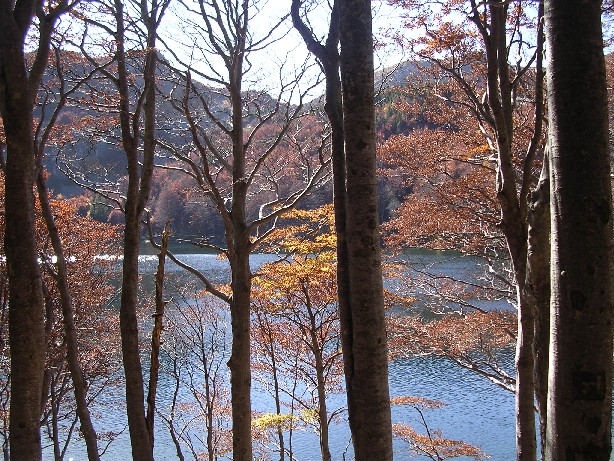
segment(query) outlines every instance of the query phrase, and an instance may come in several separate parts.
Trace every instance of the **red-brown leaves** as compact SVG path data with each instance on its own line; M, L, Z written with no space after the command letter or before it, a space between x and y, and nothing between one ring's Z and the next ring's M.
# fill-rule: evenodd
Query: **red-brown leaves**
M389 341L391 358L410 357L421 355L430 355L447 358L459 365L483 376L506 390L513 390L515 383L513 375L507 368L505 357L505 350L511 348L515 342L516 328L516 315L510 311L491 311L487 312L475 312L463 315L447 315L437 320L427 321L411 316L399 316L391 318L389 324Z
M489 457L479 448L461 441L446 439L440 430L436 430L428 431L426 435L417 433L412 427L404 424L393 424L393 433L396 438L401 440L409 446L410 453L414 456L420 455L425 456L434 461L441 461L447 459L459 457L469 457L478 460L483 460Z

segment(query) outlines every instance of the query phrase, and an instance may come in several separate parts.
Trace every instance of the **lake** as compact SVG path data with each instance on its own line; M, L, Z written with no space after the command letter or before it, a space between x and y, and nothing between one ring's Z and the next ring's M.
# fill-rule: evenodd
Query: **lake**
M495 460L507 461L515 458L514 396L488 381L441 358L420 357L393 361L390 365L390 384L391 396L417 396L441 401L447 404L444 408L425 411L424 415L430 429L441 429L446 438L463 441L480 447ZM481 272L479 259L451 253L416 251L409 254L410 258L434 270L451 276L469 278L476 276ZM98 431L114 430L119 431L126 427L126 418L121 395L105 396L93 409L99 414L95 426ZM216 282L228 281L228 263L209 254L188 254L180 256L183 260L207 274ZM319 460L318 437L314 434L305 432L294 436L294 453L299 461ZM172 441L161 421L157 419L155 458L160 461L177 459ZM331 425L331 452L334 460L342 461L349 440L349 430L346 423ZM130 453L128 433L127 428L110 446L103 456L104 460L130 460ZM409 407L393 407L393 422L409 423L419 432L424 433L418 412ZM254 382L253 405L256 411L274 411L265 392ZM76 461L87 460L84 446L77 441L73 441L65 459ZM158 260L155 256L142 256L141 261L141 271L145 274L153 274ZM159 400L163 401L172 392L170 378L162 375L159 387ZM404 461L411 458L402 442L395 442L395 460ZM275 259L275 255L253 255L252 268ZM181 269L169 262L166 269L170 277L179 276ZM344 395L332 395L330 405L334 407L342 405ZM505 303L500 301L488 307L506 307ZM510 367L514 362L511 350L508 354ZM53 459L50 452L46 450L45 459ZM429 458L417 456L411 459L424 460ZM351 453L346 453L346 460L352 459Z

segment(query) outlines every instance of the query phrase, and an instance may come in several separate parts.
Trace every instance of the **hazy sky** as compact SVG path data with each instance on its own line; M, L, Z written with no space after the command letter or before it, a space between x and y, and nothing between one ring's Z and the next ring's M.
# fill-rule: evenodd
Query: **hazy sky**
M262 49L251 54L248 59L253 68L247 76L247 88L251 87L273 91L280 87L280 70L285 81L291 80L295 74L299 72L308 56L307 50L298 33L293 29L289 18L279 27L269 41L269 45ZM191 21L199 22L198 14L190 14L177 2L167 14L161 35L166 43L180 56L182 61L204 72L210 73L204 57L207 50L203 50L201 45L207 41L198 37L197 28L192 25ZM272 24L276 24L282 16L288 14L290 9L290 0L271 0L258 2L259 11L250 22L252 34L255 40L261 40ZM391 27L397 26L401 23L398 13L384 1L376 0L373 2L374 24L374 31L376 35ZM321 37L325 36L328 26L329 8L326 4L309 16L312 25ZM398 63L402 58L398 50L391 47L384 49L379 49L376 54L377 66L387 66ZM319 71L311 60L312 69L300 88L305 91L312 83ZM223 69L223 62L208 52L209 65L216 69ZM312 97L321 94L322 88L315 88L311 91ZM162 54L168 55L162 46Z

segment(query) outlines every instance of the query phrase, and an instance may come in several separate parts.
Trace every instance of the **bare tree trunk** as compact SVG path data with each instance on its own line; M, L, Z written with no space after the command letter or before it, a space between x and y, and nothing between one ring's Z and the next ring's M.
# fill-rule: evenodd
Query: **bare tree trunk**
M76 405L76 409L81 425L80 430L85 440L89 461L96 461L100 460L97 442L97 435L92 422L87 401L87 386L79 360L78 341L76 327L74 321L74 311L68 281L68 268L63 246L55 221L49 200L49 196L45 181L42 165L39 165L37 180L38 195L42 213L57 261L57 270L56 281L61 300L62 312L64 322L65 338L67 349L67 361L73 383Z
M517 461L536 460L536 434L534 401L535 397L534 366L533 349L535 330L535 321L533 308L524 295L520 294L524 291L524 282L518 284L518 333L515 362L516 370L516 397L515 401Z
M349 413L355 413L352 395L352 387L348 382L353 366L353 356L351 352L353 348L352 315L350 292L349 264L346 234L346 163L343 118L342 87L340 76L340 58L338 52L340 33L339 0L334 0L332 7L328 33L325 44L318 43L300 16L301 0L292 0L292 8L291 13L294 26L301 35L309 51L317 58L321 65L326 79L325 98L325 111L331 127L331 146L333 177L333 201L334 207L337 262L336 273L341 339L346 380L346 389L348 409Z
M518 310L518 333L515 362L516 368L516 461L536 461L536 435L534 405L534 372L533 345L535 330L535 322L533 308L525 296L525 280L527 276L527 228L523 213L523 207L528 191L521 191L521 197L518 196L516 175L512 152L513 130L513 113L512 88L509 71L506 22L509 5L505 1L498 0L490 3L488 7L491 19L489 32L484 32L487 60L487 72L488 100L496 133L497 157L497 171L496 186L497 198L501 211L500 227L505 237L512 266L516 286ZM523 182L529 183L532 156L527 155L527 169L524 173ZM541 113L537 113L535 117L541 117ZM535 137L539 139L539 129Z
M527 270L524 297L527 301L528 306L533 310L534 325L533 346L535 399L538 411L541 442L541 454L543 460L546 437L548 376L549 332L550 324L549 316L550 290L550 223L549 198L548 159L545 157L542 174L536 188L531 194L527 219L528 225L528 239Z
M552 239L550 367L548 397L548 422L545 460L606 461L610 459L612 410L612 323L614 319L612 276L612 211L606 79L601 22L601 2L570 0L565 2L546 0L545 7L547 48L549 52L547 79L548 85Z
M27 32L33 18L35 1L23 1L16 4L9 0L2 0L0 6L0 108L6 139L7 150L5 185L5 213L6 225L4 241L9 283L9 333L11 356L10 451L11 459L17 461L25 460L34 461L42 459L40 425L42 388L45 365L44 303L41 278L37 258L33 186L35 178L35 155L32 114L35 95L39 82L35 79L31 84L26 67L24 45ZM48 51L41 48L42 56L45 63Z
M231 376L231 391L233 434L233 459L240 461L252 461L251 408L251 360L250 343L251 339L250 328L251 318L250 314L251 304L251 272L249 259L251 251L246 209L248 186L246 175L246 154L244 144L242 83L244 72L243 65L244 53L236 53L229 69L229 85L232 110L232 146L233 150L232 169L233 182L232 191L231 217L232 223L231 228L226 231L231 269L231 278L232 299L230 305L231 315L232 347L229 365ZM248 3L244 2L240 12L243 16L242 29L236 38L237 42L236 49L245 50L248 19Z
M165 264L168 245L168 241L170 234L169 222L166 222L162 236L162 240L158 258L158 265L155 277L155 301L154 326L152 332L150 362L150 371L147 401L147 413L146 418L152 449L153 450L155 438L154 437L156 398L160 361L159 359L164 315L166 303L163 298L164 290Z
M33 192L34 170L34 152L32 138L32 115L19 116L18 107L24 103L16 96L17 101L10 101L6 112L2 113L7 140L6 203L6 220L5 249L9 280L9 324L11 359L10 451L12 461L41 459L40 419L41 411L42 385L45 363L44 311L41 278L37 261ZM11 94L18 95L20 90L13 88ZM17 80L21 77L10 77Z
M349 355L351 363L346 364L346 381L349 405L349 420L353 438L356 461L392 460L392 439L388 373L388 363L382 279L380 239L377 204L375 124L374 109L374 76L371 5L370 0L341 0L340 5L340 33L346 173L346 231L349 271L351 310L351 349L342 351Z
M147 22L148 34L147 50L144 76L144 101L143 166L139 165L138 147L140 139L138 129L138 121L134 126L130 114L127 64L126 59L123 7L121 0L115 0L117 28L116 42L117 42L118 87L120 95L120 121L122 132L122 141L128 164L128 188L125 205L124 250L122 272L122 285L120 307L120 326L123 360L126 383L126 404L133 459L137 461L153 461L153 450L146 420L144 401L143 376L140 358L139 331L137 315L138 295L138 263L142 214L150 193L153 169L155 116L155 71L157 59L155 47L156 29ZM136 113L133 116L138 118L140 114Z
M153 456L149 434L145 418L143 376L140 356L138 319L136 314L138 286L138 263L140 236L140 230L139 215L134 212L126 212L126 224L124 234L124 259L122 269L122 288L120 310L120 328L122 343L123 362L126 381L126 402L128 419L132 448L132 456L134 460L151 461Z
M230 306L231 310L232 346L231 357L228 364L231 372L231 391L233 426L233 459L244 461L250 461L252 457L251 422L251 369L250 336L251 273L249 263L249 252L245 246L236 245L237 254L231 259L232 269L232 289L233 297ZM245 244L249 245L248 240Z
M331 461L331 456L329 444L329 428L328 413L326 401L326 385L324 375L324 366L322 354L317 338L314 318L310 311L310 316L312 321L311 336L312 348L315 358L316 377L318 400L319 434L320 450L323 461Z
M281 405L281 393L279 379L279 372L277 362L277 358L274 345L274 337L268 317L258 315L259 328L265 331L266 337L265 347L270 355L271 363L271 374L273 381L274 398L276 413L278 416L282 416ZM279 461L285 461L285 443L282 425L277 426L277 435L279 446ZM262 324L266 321L266 325Z

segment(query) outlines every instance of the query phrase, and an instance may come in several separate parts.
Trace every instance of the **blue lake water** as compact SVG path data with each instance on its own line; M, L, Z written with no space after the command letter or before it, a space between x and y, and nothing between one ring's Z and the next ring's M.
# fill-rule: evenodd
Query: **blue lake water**
M483 378L460 368L445 359L428 357L409 358L390 363L390 387L392 396L417 396L441 401L447 404L444 408L427 410L424 414L430 429L441 429L445 437L466 442L481 447L493 460L508 461L515 459L514 399L512 394L497 387ZM426 252L416 252L411 256L434 269L450 275L469 278L480 272L479 260L444 253ZM126 427L126 417L121 394L103 396L93 408L97 416L96 427L98 431L112 430L119 431ZM228 278L228 266L226 261L217 259L213 254L180 255L184 261L209 275L216 282L225 282ZM299 433L294 440L294 452L297 460L308 461L319 459L318 437L312 433ZM345 423L331 425L331 451L334 460L352 459L350 451L344 456L349 440L349 430ZM155 456L158 461L173 460L177 459L171 439L163 425L159 423L157 427ZM130 453L128 433L127 428L108 448L102 459L107 460L130 460ZM418 412L408 407L393 407L393 422L411 424L419 432L423 432ZM254 382L253 399L254 409L262 411L274 411L265 392ZM65 460L82 461L87 459L84 447L79 441L73 441ZM169 378L162 375L159 387L159 400L162 404L172 391ZM157 260L155 256L143 256L141 260L141 271L145 274L153 273ZM410 459L407 449L401 442L395 442L395 459L401 461ZM274 259L275 255L255 255L252 260L252 268ZM330 407L342 406L344 396L332 395ZM179 274L180 269L169 263L166 272ZM54 459L48 450L44 459ZM411 459L424 460L429 458L417 456ZM513 358L510 352L509 360L510 366Z

